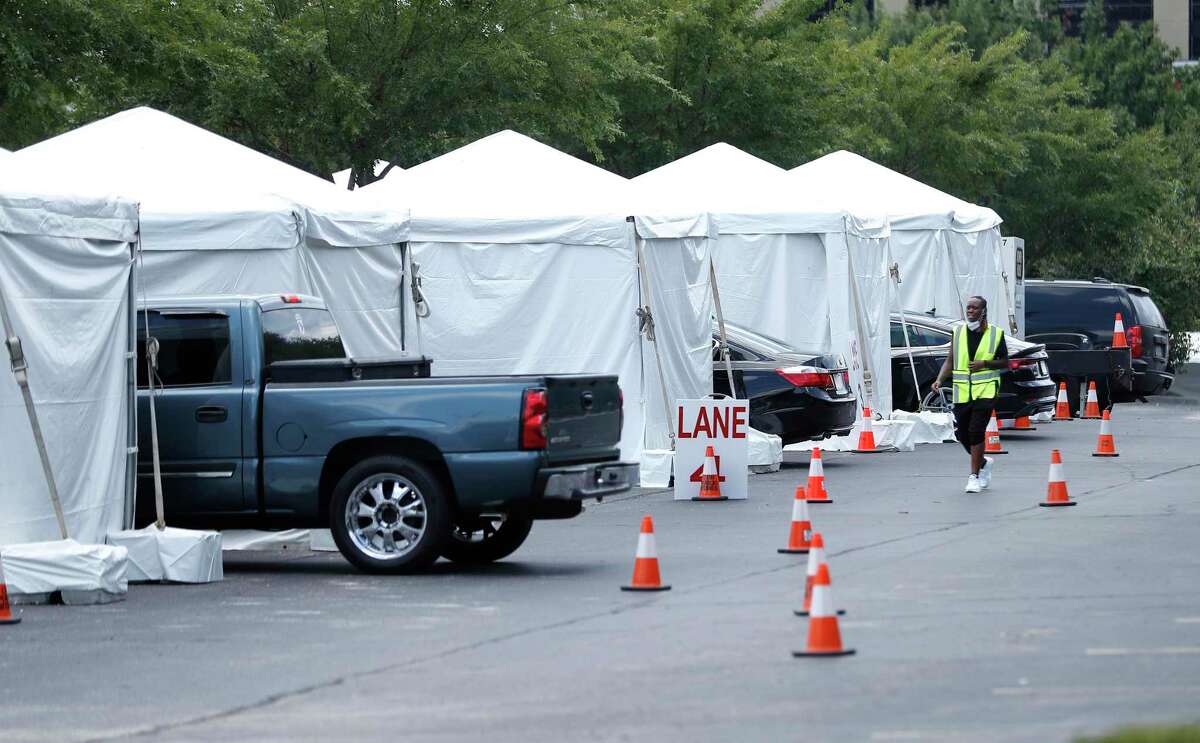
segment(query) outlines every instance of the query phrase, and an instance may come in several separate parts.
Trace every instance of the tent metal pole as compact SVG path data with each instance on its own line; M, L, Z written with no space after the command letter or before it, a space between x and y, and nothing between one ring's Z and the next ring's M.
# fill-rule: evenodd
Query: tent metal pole
M898 263L893 261L889 272L893 280L896 301L895 305L898 309L905 341L906 351L914 384L914 391L917 397L918 409L920 408L921 396L919 381L915 369L915 362L910 341L905 311L900 300L900 293L899 286L901 280Z
M5 342L10 358L11 370L20 389L38 452L52 505L62 539L68 539L69 535L61 502L29 384L27 362L22 348L21 341L12 325L2 287L0 287L0 318L5 336Z
M145 348L147 375L147 383L150 423L152 465L155 501L156 528L161 532L166 528L161 471L161 464L156 413L156 389L155 380L157 376L159 344L158 340L150 335L150 319L148 303L146 299L144 285L141 286L143 304ZM139 262L142 255L139 251Z
M671 443L671 449L674 450L676 437L671 414L671 405L668 394L662 362L655 333L648 271L641 240L634 233L633 238L637 255L639 273L645 305L638 310L644 322L644 326L647 337L650 341L654 351L668 432Z
M720 342L719 348L727 373L731 395L735 399L737 399L736 381L734 377L724 318L723 314L714 262L710 252L709 261L709 271L710 285L714 300L714 305L717 317Z
M140 246L140 232L136 241L130 244L130 276L127 297L129 317L129 338L127 348L127 423L128 429L127 442L125 511L122 526L124 530L133 529L136 509L136 494L138 450L137 383L137 287L141 279L139 268Z
M847 263L852 303L854 311L855 323L859 339L860 358L863 366L863 380L866 396L874 409L878 409L875 398L873 376L867 342L868 338L863 321L863 305L859 294L849 236L850 232L846 230Z

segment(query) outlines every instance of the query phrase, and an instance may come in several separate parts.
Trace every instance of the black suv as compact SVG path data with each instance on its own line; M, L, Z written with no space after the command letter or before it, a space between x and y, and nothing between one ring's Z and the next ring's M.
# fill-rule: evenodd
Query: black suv
M1174 378L1168 369L1169 345L1167 324L1145 287L1114 283L1098 278L1090 281L1072 280L1028 280L1025 285L1025 336L1028 341L1044 344L1049 351L1100 349L1112 347L1115 313L1121 313L1131 354L1134 374L1133 397L1157 394L1170 388ZM1128 400L1130 396L1113 385L1115 401Z

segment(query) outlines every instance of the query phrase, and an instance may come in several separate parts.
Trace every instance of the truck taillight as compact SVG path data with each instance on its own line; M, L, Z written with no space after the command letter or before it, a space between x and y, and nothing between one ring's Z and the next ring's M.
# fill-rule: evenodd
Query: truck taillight
M1129 328L1127 332L1127 339L1130 349L1132 358L1141 358L1143 354L1143 328L1139 325L1134 325Z
M545 449L547 444L548 422L548 416L546 390L538 388L525 389L523 398L521 422L521 448L527 450Z
M833 388L834 384L832 376L828 371L820 370L814 367L802 366L780 368L774 371L790 383L797 387Z
M624 396L623 391L618 387L618 394L619 402L618 400L619 414L619 430L623 432L624 416Z

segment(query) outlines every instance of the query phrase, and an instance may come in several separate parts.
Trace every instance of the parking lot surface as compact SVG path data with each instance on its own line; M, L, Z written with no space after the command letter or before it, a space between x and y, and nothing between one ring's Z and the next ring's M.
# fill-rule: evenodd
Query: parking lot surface
M672 501L667 490L635 493L594 506L574 521L538 523L525 547L503 563L472 570L441 562L426 576L383 577L358 574L336 554L285 553L226 555L226 581L207 586L132 586L125 603L93 607L23 607L23 624L0 629L0 730L6 740L284 740L395 739L441 741L812 740L1064 741L1120 723L1200 719L1200 406L1119 405L1113 420L1119 459L1092 458L1099 424L1089 421L1042 425L1037 432L1007 435L990 492L963 494L965 455L955 445L925 446L906 454L825 455L826 484L836 503L811 507L815 528L825 535L843 639L858 655L835 659L795 659L790 651L803 647L807 622L793 615L804 587L805 557L776 554L786 539L793 487L806 475L807 455L788 454L781 472L751 477L751 500L704 504ZM654 515L666 593L628 594L617 589L629 579L641 516ZM1051 448L1061 448L1074 508L1042 509Z

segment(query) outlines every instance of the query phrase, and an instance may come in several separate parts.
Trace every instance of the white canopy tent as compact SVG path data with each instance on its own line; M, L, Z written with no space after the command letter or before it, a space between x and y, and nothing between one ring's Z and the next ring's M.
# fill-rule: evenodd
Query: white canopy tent
M642 451L670 451L672 431L668 407L675 399L703 397L711 392L710 322L712 303L709 281L710 221L702 211L664 212L636 207L625 179L514 132L502 131L361 189L361 197L412 208L411 241L431 315L422 321L422 338L436 374L503 373L618 373L625 398L625 426L622 436L622 457L644 459ZM652 309L656 343L639 338L639 318Z
M852 386L885 415L890 409L889 294L887 284L887 222L856 217L818 197L794 198L788 190L784 170L721 142L642 175L632 180L640 201L668 209L702 209L713 213L720 232L713 258L724 313L727 320L779 338L800 349L843 355L851 366ZM870 395L863 376L868 369L871 373Z
M1014 302L1014 267L1006 264L1001 248L1000 218L993 210L966 202L855 154L840 150L790 170L786 177L789 195L802 201L818 197L851 213L885 216L890 226L889 251L899 270L899 305L908 310L948 316L962 316L966 298L979 294L989 301L989 316L1016 334L1016 327L1010 327Z
M402 335L412 320L405 315L402 243L408 238L407 210L372 207L331 183L162 112L137 107L20 150L5 161L5 172L22 182L38 185L56 181L131 197L141 203L142 292L152 296L309 293L322 297L336 317L349 353L358 357L394 355L415 349Z
M136 203L108 197L28 195L7 172L0 172L0 312L4 337L20 339L33 411L28 411L19 377L21 361L0 352L5 368L0 375L0 545L57 540L63 537L53 500L56 491L68 535L81 543L102 544L107 533L123 527L134 473L132 447L136 445L133 405L133 273L138 219ZM52 478L44 477L41 447L32 422L36 418Z

